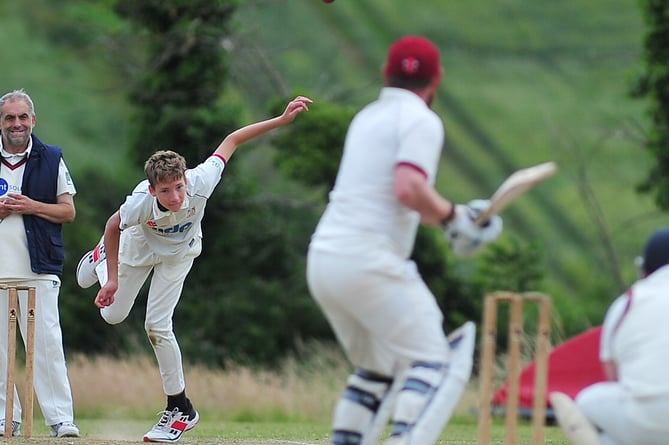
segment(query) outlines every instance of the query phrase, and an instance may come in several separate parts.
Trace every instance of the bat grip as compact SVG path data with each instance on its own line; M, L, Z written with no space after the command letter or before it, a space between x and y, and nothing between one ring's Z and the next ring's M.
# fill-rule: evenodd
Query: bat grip
M485 227L490 223L490 219L493 217L494 213L492 206L486 209L475 216L474 223L479 227Z
M481 215L475 219L475 224L479 227L486 227L490 222L490 216L486 215L487 216Z

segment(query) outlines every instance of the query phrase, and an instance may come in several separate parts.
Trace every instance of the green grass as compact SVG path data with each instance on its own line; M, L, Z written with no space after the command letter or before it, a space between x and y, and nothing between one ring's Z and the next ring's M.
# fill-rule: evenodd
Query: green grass
M252 369L231 364L224 371L186 363L185 368L188 395L201 414L201 420L196 429L188 433L189 443L236 443L243 441L255 444L281 440L309 444L326 444L330 435L332 410L339 396L350 369L339 350L327 345L314 348L312 356L298 360L287 358L278 369L272 371ZM165 402L154 357L136 357L124 359L73 357L68 360L68 370L75 401L75 420L86 443L101 444L140 440L143 434L156 422ZM478 383L472 378L449 423L441 435L440 444L475 443L477 434ZM37 404L35 408L33 435L40 440L47 440L49 432ZM505 433L504 418L494 416L491 437L500 443ZM562 443L563 435L557 427L547 427L545 431L546 443ZM529 423L521 418L517 435L523 440L529 439L532 434ZM20 371L17 382L24 381Z
M288 359L275 371L253 370L248 368L230 365L227 370L213 370L186 363L187 393L200 412L201 420L197 428L188 433L186 443L266 443L280 441L309 444L327 444L331 429L330 421L332 411L349 371L349 366L338 351L324 345L314 351L314 356L300 361ZM142 357L114 360L107 358L92 359L76 355L68 361L68 370L75 397L75 420L86 443L97 444L137 441L157 420L164 403L164 398L153 358ZM477 418L475 414L478 401L477 381L471 380L449 423L441 435L440 444L477 443ZM33 435L40 440L47 440L49 431L36 404ZM491 436L497 444L502 442L505 433L504 418L494 417ZM545 432L546 443L563 443L564 438L558 427L546 427ZM518 434L522 444L532 436L529 422L520 419Z
M184 435L182 443L224 443L237 444L241 441L252 443L263 443L324 444L329 443L331 427L327 422L237 422L221 419L203 418L196 428ZM128 419L95 419L79 418L77 422L83 437L76 442L109 441L140 441L143 434L152 426L151 422ZM477 424L456 418L449 423L436 443L440 445L477 444ZM544 431L544 444L568 444L559 428L554 426L547 426ZM505 428L501 421L496 420L491 431L492 444L502 444L505 437ZM34 440L16 440L11 443L34 443L35 440L47 438L49 434L48 427L36 423L33 430ZM529 444L532 436L531 426L521 421L518 428L519 444Z

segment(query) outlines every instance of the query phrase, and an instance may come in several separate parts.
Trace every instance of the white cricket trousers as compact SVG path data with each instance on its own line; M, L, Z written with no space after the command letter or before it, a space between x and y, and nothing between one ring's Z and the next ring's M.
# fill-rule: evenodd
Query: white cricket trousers
M448 361L450 350L442 325L443 316L434 297L419 275L414 263L384 250L363 248L351 255L326 252L311 248L308 255L307 280L311 293L324 312L349 359L355 367L375 372L381 375L393 376L417 361L441 363Z
M666 445L669 441L669 395L655 397L642 400L634 397L617 382L599 382L585 388L576 396L576 402L581 411L597 426L603 430L600 436L604 445Z
M162 258L156 255L138 237L122 236L119 255L120 261L119 267L118 288L113 304L100 310L103 318L109 324L120 324L129 314L140 290L149 275L153 270L148 293L145 320L145 329L157 359L164 391L166 395L175 395L185 391L185 380L180 347L173 331L172 317L180 299L185 279L201 249L201 239L196 238L187 255L178 259Z
M7 283L35 287L36 291L35 322L34 387L38 403L47 425L52 425L62 422L70 422L74 420L72 391L67 373L59 315L58 302L60 287L60 282L56 280L31 280L26 281ZM7 374L8 322L8 290L0 288L0 324L2 331L0 338L0 419L5 419L6 386ZM19 309L17 317L22 338L25 338L27 322L27 291L18 291ZM21 406L19 396L15 389L13 420L21 421ZM16 357L16 376L25 365ZM17 340L17 348L21 343Z

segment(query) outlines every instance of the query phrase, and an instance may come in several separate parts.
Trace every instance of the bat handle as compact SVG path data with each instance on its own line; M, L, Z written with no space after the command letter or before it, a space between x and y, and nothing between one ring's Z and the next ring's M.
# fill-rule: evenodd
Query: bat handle
M493 215L492 213L488 211L484 211L477 215L474 221L477 226L480 227L484 227L490 223L490 220Z

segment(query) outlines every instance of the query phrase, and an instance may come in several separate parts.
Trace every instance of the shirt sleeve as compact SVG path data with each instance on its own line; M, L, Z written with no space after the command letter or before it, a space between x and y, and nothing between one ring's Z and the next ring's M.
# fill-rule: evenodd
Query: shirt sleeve
M632 297L628 294L623 295L618 297L611 305L607 311L603 324L600 339L600 351L599 353L601 361L614 361L613 338L626 313Z
M125 202L121 205L119 210L120 220L120 229L124 230L130 227L144 223L149 219L151 212L154 198L150 194L148 190L148 180L144 180L136 186L131 195L127 195Z
M62 157L60 160L58 176L57 191L57 196L65 194L76 195L76 190L74 184L68 169Z
M208 198L222 178L222 174L226 165L222 158L215 156L210 156L208 159L193 169L189 170L186 172L189 184L189 189L195 194L202 195Z
M411 122L400 129L400 147L397 162L413 165L423 171L426 175L430 183L434 182L444 139L444 131L443 124L439 117L431 113L423 115L421 120L417 122Z

